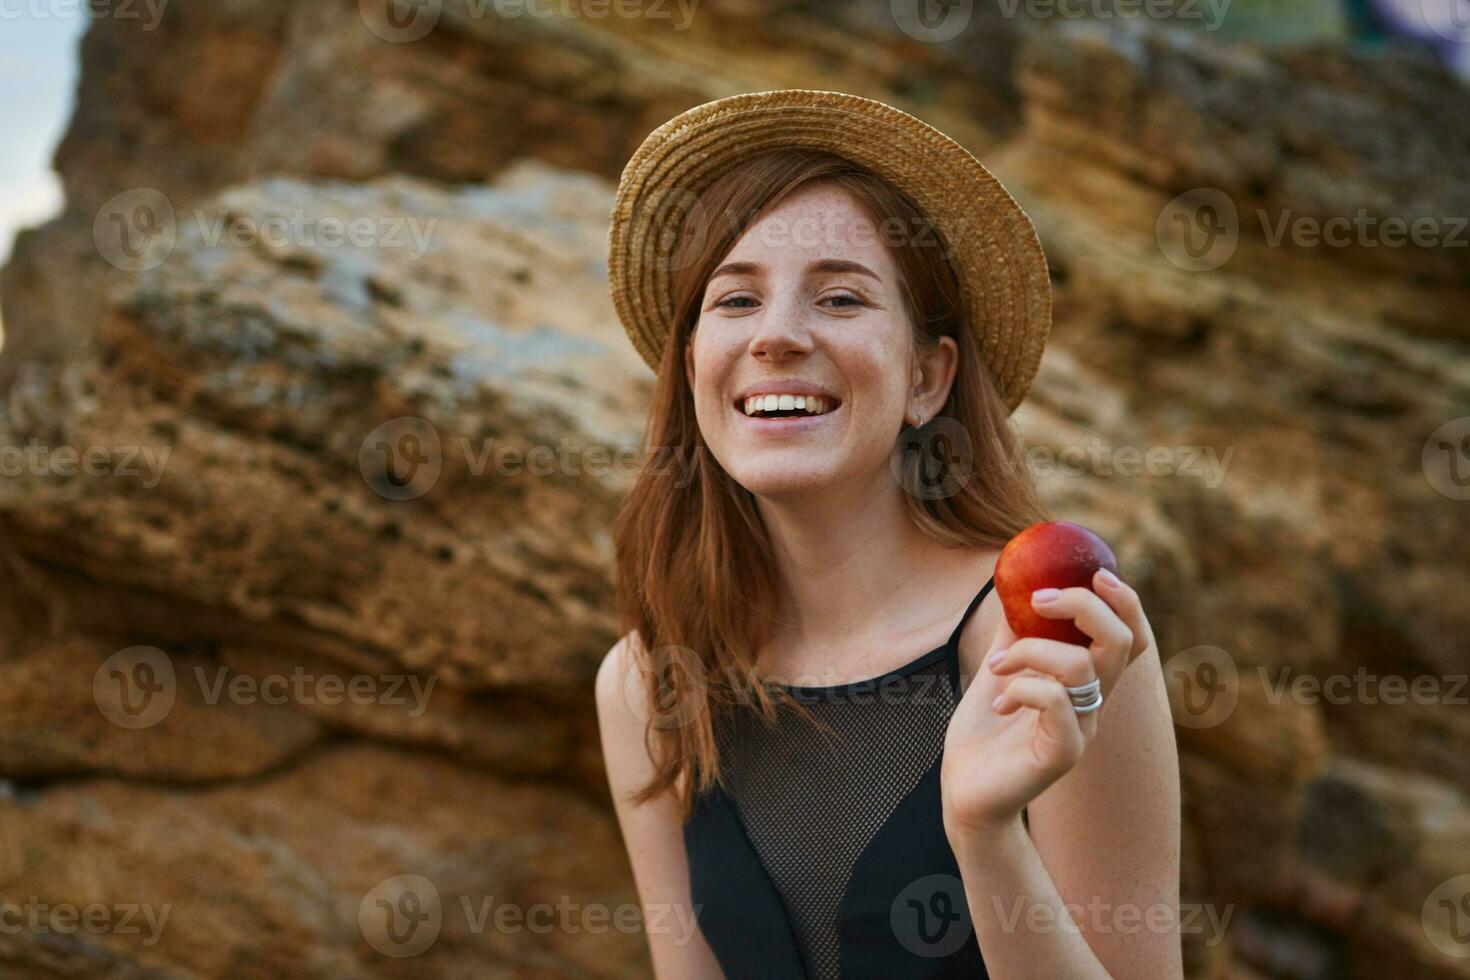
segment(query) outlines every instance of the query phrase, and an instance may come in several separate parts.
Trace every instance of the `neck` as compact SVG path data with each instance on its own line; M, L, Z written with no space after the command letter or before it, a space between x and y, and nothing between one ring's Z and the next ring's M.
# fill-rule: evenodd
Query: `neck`
M925 613L928 602L907 599L923 596L937 572L960 574L974 562L964 549L946 548L917 528L907 513L902 491L883 471L865 487L826 487L818 494L784 495L778 498L756 498L770 535L782 589L777 628L784 643L825 645L894 631L893 610L906 607ZM924 625L921 618L908 625Z

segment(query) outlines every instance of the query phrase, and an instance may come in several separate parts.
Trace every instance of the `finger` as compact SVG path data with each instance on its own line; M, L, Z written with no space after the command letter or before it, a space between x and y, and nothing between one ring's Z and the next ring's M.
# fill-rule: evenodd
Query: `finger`
M1133 588L1105 569L1099 569L1092 582L1098 594L1130 629L1133 640L1129 653L1130 662L1150 646L1153 641L1152 630L1137 593Z
M1012 674L1027 668L1054 678L1067 687L1078 687L1089 683L1098 677L1090 651L1077 645L1043 638L1022 638L1006 649L991 655L987 663L996 674Z
M1079 629L1094 640L1094 645L1102 650L1122 655L1131 654L1134 642L1133 631L1111 606L1089 588L1074 587L1060 590L1039 590L1033 594L1032 606L1044 618L1059 619L1071 618Z
M1062 684L1051 678L1032 675L1018 675L1010 678L1005 688L992 704L998 715L1008 715L1023 708L1033 708L1041 713L1048 728L1064 738L1068 733L1079 737L1082 743L1090 739L1096 728L1095 713L1079 714L1075 711L1071 699Z

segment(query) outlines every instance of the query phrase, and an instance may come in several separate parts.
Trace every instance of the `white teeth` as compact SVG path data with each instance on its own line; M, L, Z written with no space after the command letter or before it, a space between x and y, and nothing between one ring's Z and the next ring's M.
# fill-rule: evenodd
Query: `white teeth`
M829 400L823 397L814 395L792 395L758 394L746 398L742 404L746 415L756 415L767 412L800 410L810 415L825 414L829 409Z

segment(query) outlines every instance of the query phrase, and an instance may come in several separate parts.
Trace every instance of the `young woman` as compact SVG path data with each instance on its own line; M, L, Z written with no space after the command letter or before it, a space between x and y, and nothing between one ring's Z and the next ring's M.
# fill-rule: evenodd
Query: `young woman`
M624 170L612 218L609 273L616 308L635 345L659 374L648 428L649 458L617 521L618 576L626 633L601 665L595 691L609 780L643 908L654 968L660 978L1178 978L1179 795L1176 752L1154 637L1134 589L1103 572L1086 588L1040 590L1031 601L1041 616L1071 620L1092 639L1089 647L1013 635L990 585L1000 547L1044 514L1018 457L1007 417L1028 390L1051 322L1047 268L1029 219L974 157L931 127L887 105L838 93L790 90L725 98L683 113L651 134Z

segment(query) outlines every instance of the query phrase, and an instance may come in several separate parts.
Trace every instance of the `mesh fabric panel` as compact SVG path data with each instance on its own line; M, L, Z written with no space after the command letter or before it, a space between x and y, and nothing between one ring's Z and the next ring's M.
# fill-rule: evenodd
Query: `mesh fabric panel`
M774 726L748 710L715 726L730 795L752 844L784 902L809 976L821 980L839 978L837 914L855 862L896 808L940 757L947 725L957 700L951 684L952 650L947 647L879 679L830 688L792 688L829 734L784 709Z

